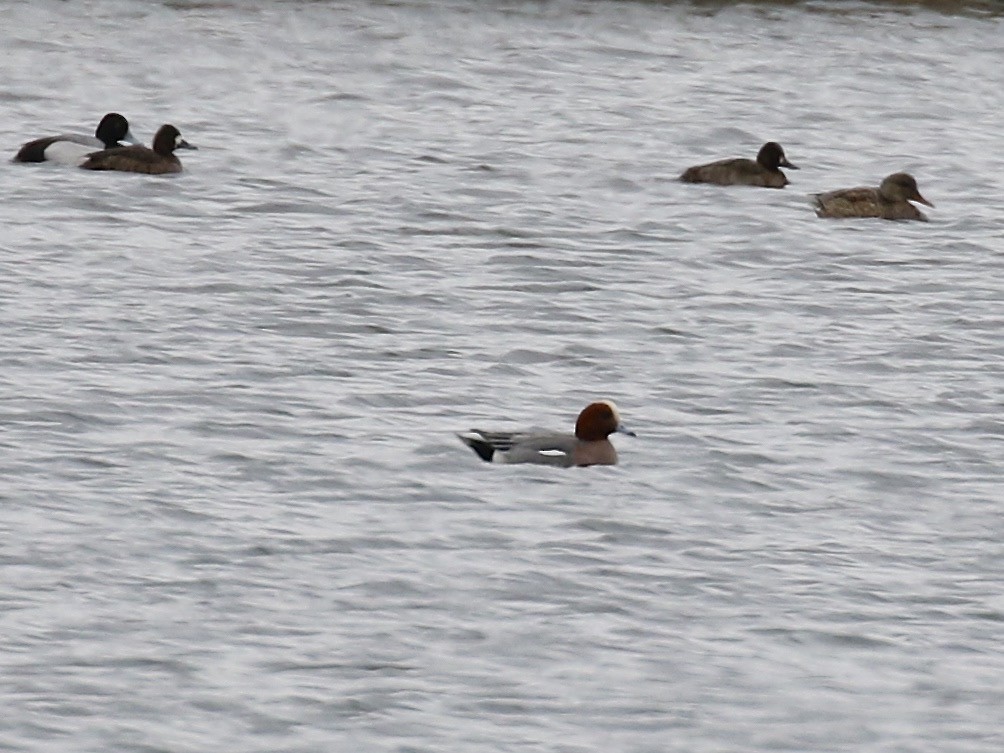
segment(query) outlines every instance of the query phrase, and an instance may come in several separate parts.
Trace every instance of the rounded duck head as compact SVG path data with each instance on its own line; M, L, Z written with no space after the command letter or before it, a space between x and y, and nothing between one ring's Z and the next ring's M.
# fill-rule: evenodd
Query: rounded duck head
M115 148L121 141L136 142L131 133L128 121L124 116L116 112L109 112L101 119L95 131L95 136L105 144L106 148Z
M171 124L164 124L158 130L153 141L153 151L163 156L171 156L176 149L198 149L182 138L179 130Z
M908 173L902 172L887 176L882 182L878 190L881 197L887 201L894 202L912 200L933 208L933 204L924 198L920 193L915 178Z
M604 400L592 403L582 410L577 419L575 427L575 436L581 441L597 441L605 439L611 434L617 432L635 436L634 432L629 430L622 424L618 410L613 402Z
M757 155L756 162L771 171L776 171L780 167L786 167L792 169L800 169L795 165L788 161L780 144L772 141L764 144L759 151Z

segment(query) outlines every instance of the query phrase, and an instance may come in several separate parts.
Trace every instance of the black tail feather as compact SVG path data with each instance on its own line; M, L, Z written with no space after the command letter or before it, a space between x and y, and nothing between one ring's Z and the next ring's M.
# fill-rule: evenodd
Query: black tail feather
M495 449L490 443L474 436L466 435L458 435L461 440L475 451L478 456L483 460L487 462L492 462Z

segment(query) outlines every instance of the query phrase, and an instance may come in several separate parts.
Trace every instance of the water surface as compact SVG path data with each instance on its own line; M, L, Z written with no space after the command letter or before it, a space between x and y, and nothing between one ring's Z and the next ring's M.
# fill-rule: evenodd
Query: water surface
M106 110L122 111L142 139L170 121L200 150L180 153L186 172L163 178L8 164L0 165L0 302L4 334L0 375L0 646L0 748L18 752L389 751L1001 751L1004 690L1001 509L1004 144L1004 24L998 3L261 2L8 2L4 15L1 140L10 155L29 137L92 128ZM570 426L583 405L612 398L639 438L616 437L621 465L579 470L484 465L452 435L471 426ZM912 172L935 207L929 223L818 220L808 203L811 192L872 183L900 169ZM752 154L771 138L801 167L784 191L685 186L674 179L689 164Z

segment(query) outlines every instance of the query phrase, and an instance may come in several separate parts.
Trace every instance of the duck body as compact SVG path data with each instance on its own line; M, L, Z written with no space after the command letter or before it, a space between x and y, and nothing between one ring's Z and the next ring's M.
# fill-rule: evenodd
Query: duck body
M78 165L95 149L118 148L122 142L136 143L125 117L117 113L108 113L100 121L93 136L70 133L36 139L25 143L14 157L15 162L29 163L52 162L59 164Z
M890 220L908 220L927 221L927 217L911 202L915 201L933 207L933 205L920 194L915 179L907 173L897 173L886 177L879 187L859 187L839 190L818 194L813 197L817 216L824 218L878 218Z
M197 149L181 137L180 131L172 125L166 123L158 131L154 138L152 148L136 145L107 149L90 153L80 166L84 169L93 170L107 170L151 174L161 174L178 173L182 171L181 162L174 153L176 149Z
M705 183L724 186L733 185L741 185L776 188L782 188L789 184L789 180L779 167L799 168L788 161L781 146L776 142L768 142L761 147L756 159L737 158L725 159L688 168L680 177L680 181L692 183Z
M616 432L636 436L622 424L615 405L608 400L589 404L578 416L574 434L546 431L500 432L475 429L457 436L466 444L473 449L482 460L501 463L529 463L562 467L580 467L594 465L615 465L618 461L617 451L607 437Z

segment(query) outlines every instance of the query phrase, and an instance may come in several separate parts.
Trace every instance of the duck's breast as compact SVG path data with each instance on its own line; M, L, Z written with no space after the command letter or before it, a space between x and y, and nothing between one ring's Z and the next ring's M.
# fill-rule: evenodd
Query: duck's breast
M616 449L608 439L589 442L579 442L574 452L573 461L574 465L579 466L604 465L617 465L618 459Z
M893 220L907 220L928 221L927 216L920 211L917 207L908 201L902 200L887 205L884 209L883 218Z

